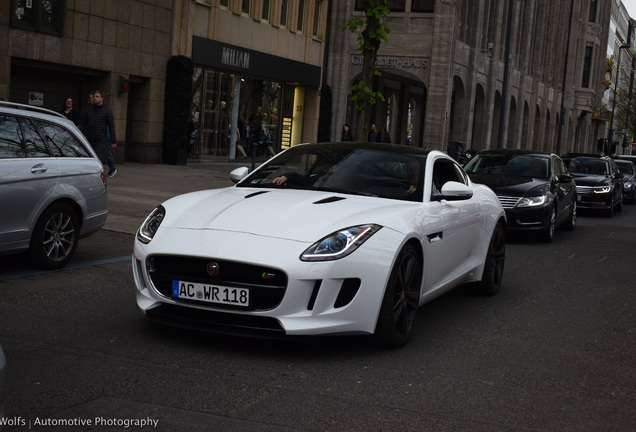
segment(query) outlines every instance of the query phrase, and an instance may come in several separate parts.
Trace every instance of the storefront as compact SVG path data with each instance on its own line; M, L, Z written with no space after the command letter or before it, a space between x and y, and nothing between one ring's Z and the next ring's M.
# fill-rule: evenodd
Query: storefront
M232 159L251 156L253 151L258 155L272 155L285 148L300 142L303 126L304 99L305 87L320 87L320 67L235 46L195 36L193 42L192 58L195 65L193 80L192 131L189 158L195 160L217 157Z

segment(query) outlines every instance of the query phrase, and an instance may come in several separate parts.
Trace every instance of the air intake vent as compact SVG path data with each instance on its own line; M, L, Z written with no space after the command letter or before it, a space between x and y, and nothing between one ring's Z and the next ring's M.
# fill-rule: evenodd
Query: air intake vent
M346 199L346 198L343 197L333 196L314 202L314 204L322 204L335 202Z

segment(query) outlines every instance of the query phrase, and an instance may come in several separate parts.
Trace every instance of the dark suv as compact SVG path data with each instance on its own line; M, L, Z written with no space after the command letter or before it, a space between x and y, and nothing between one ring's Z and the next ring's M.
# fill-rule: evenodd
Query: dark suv
M557 225L569 230L574 229L576 221L577 197L576 186L564 163L557 155L529 151L501 149L503 150L481 150L463 167L474 182L487 185L495 192L507 214L508 230L538 231L541 241L552 242Z
M0 255L28 251L32 262L35 266L50 269L60 268L67 264L75 252L79 239L95 232L103 226L107 217L107 200L106 181L101 163L90 145L75 124L60 114L41 108L7 102L0 102L0 206L2 210L0 221Z
M609 217L613 217L614 211L622 211L623 197L623 175L611 158L596 155L571 154L562 156L568 167L569 172L573 175L576 182L578 195L578 207L582 209L599 209L604 211Z

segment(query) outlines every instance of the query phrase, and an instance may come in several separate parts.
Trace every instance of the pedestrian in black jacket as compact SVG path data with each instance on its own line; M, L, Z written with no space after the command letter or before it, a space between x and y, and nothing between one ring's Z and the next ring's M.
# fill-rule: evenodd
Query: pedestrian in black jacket
M95 150L100 159L106 158L109 168L108 177L113 177L117 172L112 154L110 149L116 147L116 138L113 112L103 103L103 96L101 91L98 90L93 92L93 103L87 107L82 121L82 125L81 129L88 140Z

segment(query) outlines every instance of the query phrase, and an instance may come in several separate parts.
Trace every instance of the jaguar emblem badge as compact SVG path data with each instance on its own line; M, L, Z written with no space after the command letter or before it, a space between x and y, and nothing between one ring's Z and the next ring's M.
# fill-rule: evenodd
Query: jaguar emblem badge
M212 276L218 276L220 269L219 264L215 262L211 262L207 264L206 269L207 273Z

